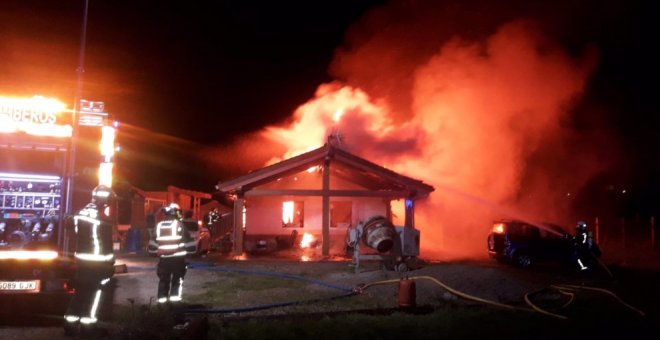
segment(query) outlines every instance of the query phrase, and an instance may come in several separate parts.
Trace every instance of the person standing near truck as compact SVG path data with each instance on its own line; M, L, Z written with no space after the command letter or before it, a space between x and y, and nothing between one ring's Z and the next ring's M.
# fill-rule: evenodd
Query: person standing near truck
M73 336L81 333L81 327L90 327L97 323L97 314L101 299L102 292L106 289L111 278L114 274L114 256L112 235L116 222L114 208L116 200L115 194L109 187L101 185L95 188L92 193L92 199L74 218L76 241L75 259L76 269L74 283L75 293L69 305L65 315L65 334Z

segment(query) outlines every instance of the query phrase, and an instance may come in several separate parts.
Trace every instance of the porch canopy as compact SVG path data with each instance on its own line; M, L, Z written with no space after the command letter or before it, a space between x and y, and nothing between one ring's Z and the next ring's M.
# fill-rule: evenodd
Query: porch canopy
M255 196L322 196L323 213L322 220L323 255L329 255L330 197L381 197L385 199L405 199L405 226L414 228L414 201L428 196L435 188L418 180L402 175L352 154L328 142L322 147L251 172L243 176L227 181L218 183L216 187L220 193L234 196L234 252L240 254L243 250L243 239L242 234L243 224L242 214L246 197ZM315 167L322 171L322 187L318 189L280 188L265 188L261 187L285 177L305 171ZM356 184L361 189L330 189L330 177Z

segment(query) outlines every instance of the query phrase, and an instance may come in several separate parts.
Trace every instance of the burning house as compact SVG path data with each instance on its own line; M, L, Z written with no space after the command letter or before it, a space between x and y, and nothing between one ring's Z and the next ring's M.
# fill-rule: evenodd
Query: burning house
M319 148L262 168L237 178L219 183L216 187L220 193L230 196L234 201L233 253L239 255L244 253L267 252L288 248L317 247L323 256L346 255L346 241L350 229L373 216L383 216L390 221L399 220L402 228L415 231L414 209L416 200L426 198L435 188L420 181L394 172L350 153L329 142ZM418 236L414 242L419 243Z

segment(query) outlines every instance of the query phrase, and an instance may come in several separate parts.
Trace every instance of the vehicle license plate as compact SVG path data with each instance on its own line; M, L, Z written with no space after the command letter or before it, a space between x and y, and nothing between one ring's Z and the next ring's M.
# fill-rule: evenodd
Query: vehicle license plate
M29 281L0 281L0 293L38 293L40 289L40 280L31 280Z

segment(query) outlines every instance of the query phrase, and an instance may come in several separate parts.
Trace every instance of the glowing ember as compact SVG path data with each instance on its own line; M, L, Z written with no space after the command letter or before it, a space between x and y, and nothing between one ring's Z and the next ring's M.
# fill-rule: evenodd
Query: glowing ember
M311 248L312 244L316 241L316 239L312 234L308 233L304 233L302 239L300 243L300 247L304 249L305 248Z
M311 258L310 257L306 255L302 255L300 259L302 263L303 262L307 262L311 261Z
M248 260L247 254L245 253L241 253L243 254L233 256L232 258L233 260L242 261Z

